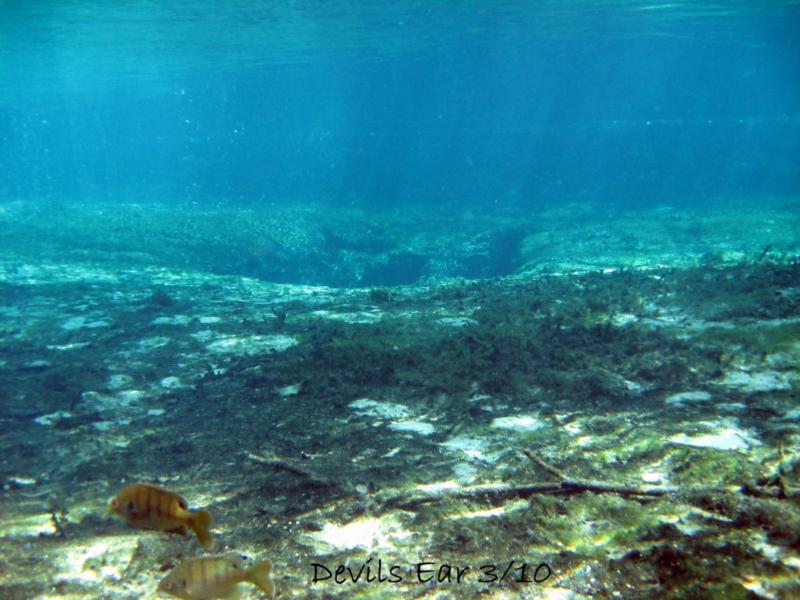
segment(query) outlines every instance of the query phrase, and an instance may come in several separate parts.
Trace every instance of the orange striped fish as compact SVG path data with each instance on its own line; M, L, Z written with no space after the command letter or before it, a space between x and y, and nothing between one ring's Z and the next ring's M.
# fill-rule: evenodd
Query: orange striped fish
M186 600L208 600L218 598L238 597L238 583L247 582L255 585L270 598L274 598L275 588L270 576L271 564L268 559L251 564L242 554L231 552L224 554L203 556L184 560L167 575L159 584L158 591Z
M193 530L202 545L208 549L212 541L209 531L212 516L206 511L191 511L186 500L177 494L155 485L146 483L133 483L121 490L111 502L111 509L125 519L128 525L136 528L163 531L187 536L187 529Z

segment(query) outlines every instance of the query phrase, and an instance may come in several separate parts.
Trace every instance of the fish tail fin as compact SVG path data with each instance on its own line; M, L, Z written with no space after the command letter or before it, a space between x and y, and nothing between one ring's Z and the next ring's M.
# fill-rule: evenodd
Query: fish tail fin
M252 566L248 572L248 580L254 584L271 598L274 598L275 590L274 582L270 579L271 563L269 560L263 560Z
M198 537L198 539L204 548L209 548L212 542L212 537L209 530L212 520L209 511L199 511L192 514L190 522L190 527Z

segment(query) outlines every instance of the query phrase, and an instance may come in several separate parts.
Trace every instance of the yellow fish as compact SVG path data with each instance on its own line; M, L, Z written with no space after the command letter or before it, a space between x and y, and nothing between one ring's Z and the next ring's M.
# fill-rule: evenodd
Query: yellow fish
M269 559L250 564L243 555L233 552L223 554L202 556L184 560L167 575L159 584L158 591L186 600L207 600L219 598L236 598L239 592L238 583L249 582L255 585L270 598L274 598L275 588L270 576L271 564Z
M177 494L155 485L146 483L133 483L121 490L111 502L110 506L113 511L124 518L129 525L136 528L163 531L187 536L187 528L193 531L202 545L208 549L212 541L209 531L212 516L206 511L191 511L186 500Z

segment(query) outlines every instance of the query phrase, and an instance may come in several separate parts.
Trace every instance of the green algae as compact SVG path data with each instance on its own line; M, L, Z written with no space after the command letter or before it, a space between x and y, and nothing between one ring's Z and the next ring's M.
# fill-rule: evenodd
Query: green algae
M796 350L800 342L800 321L783 321L751 324L745 323L738 327L711 326L705 329L695 337L698 341L708 343L717 344L740 351L758 355L764 355L791 350Z

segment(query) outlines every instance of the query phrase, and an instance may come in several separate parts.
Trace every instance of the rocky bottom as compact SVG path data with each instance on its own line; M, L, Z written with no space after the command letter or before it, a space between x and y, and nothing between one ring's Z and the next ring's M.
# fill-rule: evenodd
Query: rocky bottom
M157 584L179 560L205 553L195 538L130 529L108 509L108 500L128 482L154 481L213 513L214 552L234 551L271 561L279 598L791 598L800 596L800 404L800 265L795 254L771 252L767 234L760 251L682 262L609 260L605 269L521 271L493 280L432 279L407 287L337 288L283 284L167 264L122 260L107 249L62 255L7 249L0 259L0 478L0 595L4 598L154 598ZM242 588L246 597L259 597L252 586Z

